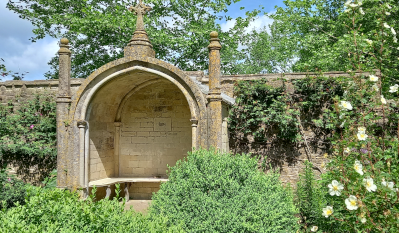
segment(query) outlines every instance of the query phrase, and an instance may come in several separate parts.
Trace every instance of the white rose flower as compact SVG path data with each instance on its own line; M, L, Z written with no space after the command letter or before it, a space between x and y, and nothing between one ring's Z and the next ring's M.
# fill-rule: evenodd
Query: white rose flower
M348 5L353 8L358 7L358 4L352 3Z
M390 28L390 26L386 23L385 23L382 25L386 28Z
M365 39L366 42L370 45L372 45L373 41L369 39Z
M378 92L379 90L379 88L375 83L372 87L374 90Z
M350 102L346 101L341 101L339 105L340 107L346 110L352 110L353 108Z
M399 87L399 85L397 84L393 85L395 86L391 86L389 92L392 93L397 92Z
M368 177L364 179L363 180L363 185L366 187L367 191L371 192L375 192L377 190L377 186L373 183L373 179L369 177Z
M348 147L344 149L344 153L350 153L350 148Z
M366 128L364 127L358 127L358 133L365 133L366 132Z
M337 195L335 196L340 196L341 194L341 192L344 188L344 186L337 181L335 180L333 180L331 184L328 185L330 195L332 196Z
M354 210L358 209L358 202L356 197L352 195L350 195L346 200L345 198L345 203L347 207L348 210Z
M382 179L382 180L381 184L386 187L387 185L387 181L386 183L385 179Z
M383 186L387 187L393 191L397 191L397 187L395 190L394 186L394 182L387 182L383 179L381 183Z
M388 4L387 3L387 8L390 9L392 9L392 7Z
M343 10L345 11L343 12L347 13L351 11L350 9Z
M368 135L364 133L358 133L357 136L359 140L363 141L367 139L368 137Z
M361 163L359 162L361 161L356 160L354 166L355 171L361 175L365 174L363 172L363 168Z
M326 206L326 207L322 209L322 211L323 213L321 214L327 218L333 213L333 207L329 206Z
M391 13L389 12L385 12L386 15L391 15Z
M393 38L394 43L397 43L398 41L397 37L395 35ZM398 49L399 49L399 48L398 47Z
M361 7L359 8L359 12L363 15L365 15L365 13Z
M395 191L394 184L394 182L388 182L387 185L387 187L393 191Z
M381 95L381 100L382 104L386 104L387 102L383 95Z
M348 6L350 6L348 5L352 3L352 0L347 0L349 1L345 1L347 2L343 5Z
M361 223L366 223L367 219L366 221L366 218L362 217L364 218L361 218Z
M394 28L392 26L391 29L392 34L396 35L396 32Z
M313 226L311 229L311 232L315 232L319 229L318 228L317 226Z
M370 75L369 78L370 76L370 81L375 82L379 81L378 80L378 77L374 75Z

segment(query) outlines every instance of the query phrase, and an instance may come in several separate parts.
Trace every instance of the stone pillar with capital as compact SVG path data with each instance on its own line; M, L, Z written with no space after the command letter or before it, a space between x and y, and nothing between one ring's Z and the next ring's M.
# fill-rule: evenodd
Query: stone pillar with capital
M71 67L71 52L69 49L69 40L63 37L60 41L60 48L58 52L59 56L59 80L58 93L56 99L56 110L57 132L57 188L68 188L68 172L73 172L68 170L68 165L69 161L68 154L68 131L70 123L68 120L68 109L70 105L71 101L70 79Z
M209 113L208 118L209 133L208 136L208 144L209 148L213 148L218 150L222 150L222 108L221 85L221 70L220 51L222 47L220 43L217 32L214 31L210 33L211 40L208 47L209 51L209 92L207 96Z

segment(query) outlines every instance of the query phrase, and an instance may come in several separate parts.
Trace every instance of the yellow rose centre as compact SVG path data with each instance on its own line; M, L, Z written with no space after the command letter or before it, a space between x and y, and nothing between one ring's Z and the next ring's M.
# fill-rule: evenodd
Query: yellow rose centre
M351 200L350 202L351 206L356 206L356 201L355 200Z
M371 187L371 182L366 182L367 187Z
M333 190L336 191L338 190L338 187L337 186L333 186Z
M326 210L326 215L331 215L332 213L333 212L329 209Z
M343 107L347 108L348 107L347 103L343 103Z
M359 169L358 165L356 165L354 166L355 170L359 170Z

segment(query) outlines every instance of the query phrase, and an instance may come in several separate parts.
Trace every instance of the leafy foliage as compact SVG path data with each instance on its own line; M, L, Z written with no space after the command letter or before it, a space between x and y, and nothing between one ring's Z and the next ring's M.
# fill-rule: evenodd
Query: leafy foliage
M30 100L22 101L13 104L11 103L5 106L1 106L0 111L0 164L4 165L11 164L18 168L18 173L24 180L30 180L32 175L29 170L34 167L37 172L38 177L35 177L37 181L43 180L56 166L56 114L55 110L56 106L53 95L44 93L36 96Z
M266 79L245 81L239 81L235 86L236 103L231 109L229 115L229 129L232 139L236 144L245 143L262 143L277 139L289 142L302 142L302 136L299 129L300 124L316 133L317 137L324 135L329 135L337 128L331 121L329 114L334 110L335 106L334 98L337 96L342 96L344 92L341 83L347 81L347 77L332 78L321 76L309 77L302 79L293 80L291 84L292 91L288 91L286 82L282 79L284 84L274 87L273 83L269 84ZM323 138L328 142L328 137Z
M94 194L86 200L79 200L79 195L66 190L37 188L32 186L28 190L27 200L25 205L18 205L7 210L0 211L0 231L5 233L10 232L96 232L159 232L183 232L179 226L174 226L168 227L166 218L160 216L154 217L150 220L149 218L132 210L124 211L124 202L120 203L118 197L112 200L106 199L95 201L93 199Z
M9 174L5 168L0 168L0 210L9 208L14 207L16 202L17 202L22 205L25 204L26 186L23 182L13 176L9 175Z
M390 67L391 51L389 42L392 38L396 38L396 31L388 25L385 17L387 10L392 8L387 2L374 9L368 0L364 2L359 1L349 2L345 4L347 8L344 15L353 23L349 26L353 38L347 40L353 44L349 48L348 64L358 70L366 70L373 73L367 76L351 73L350 80L342 80L340 84L345 91L342 96L334 96L335 108L326 116L326 120L336 127L332 142L333 146L331 151L332 159L327 166L327 171L322 177L322 186L326 194L326 205L323 209L324 221L317 222L321 231L336 232L397 232L399 225L398 193L399 158L398 154L399 148L398 85L392 85L393 78L386 75L396 73L395 69ZM374 23L380 27L372 37L364 33L360 23L368 15L361 12L368 12L370 6L382 17L377 18ZM367 38L384 38L385 40L376 40ZM377 73L372 72L374 68L378 68ZM379 50L374 50L375 46L379 46Z
M274 20L272 25L260 32L253 32L249 37L247 50L248 54L244 62L243 73L281 72L336 71L356 70L348 60L352 55L354 50L367 42L358 39L365 38L375 41L370 49L383 64L379 69L386 74L388 78L393 80L399 78L398 67L399 45L397 35L395 38L387 29L383 35L380 22L376 19L381 19L398 32L399 7L396 0L377 1L369 0L362 1L362 6L353 9L343 5L348 0L288 0L284 2L285 6L276 8L276 12L267 15ZM347 17L347 13L361 15L356 22L359 28L357 42L353 43L352 19ZM381 43L385 43L389 50L385 50L383 54L377 54L381 47Z
M186 160L178 161L175 167L170 168L169 181L161 185L161 189L153 197L153 203L150 210L151 215L166 215L170 224L182 224L184 229L191 232L294 232L297 227L294 206L290 194L281 184L276 173L264 174L257 170L257 161L245 155L238 155L222 154L204 150L200 150L190 153Z
M304 169L301 173L299 177L295 194L295 203L299 211L302 223L303 229L309 229L313 226L316 225L320 226L320 222L323 220L322 213L322 208L326 205L326 201L324 196L326 195L324 191L316 180L313 170L313 164L307 161L306 160Z
M236 103L230 111L229 118L229 129L232 134L233 140L248 140L248 136L259 142L263 142L268 140L268 136L271 137L274 133L280 138L294 141L298 139L297 120L298 111L289 107L292 100L290 96L286 94L285 86L275 88L267 84L267 80L263 79L261 80L241 81L236 84L235 89Z
M9 0L7 7L29 21L36 27L33 31L35 35L32 42L49 35L54 38L66 37L70 40L74 52L72 60L72 77L79 78L85 78L96 69L109 62L123 57L123 49L127 44L135 29L136 16L127 10L128 7L135 4L133 0L123 1L106 1L102 0L88 1L75 0L71 1L43 0L24 0L16 2ZM222 52L222 60L225 73L234 73L234 64L243 56L238 50L239 43L245 41L244 32L245 28L254 17L258 14L259 10L246 13L247 17L234 19L229 16L223 16L227 11L227 6L240 0L149 0L144 2L154 8L145 19L146 29L158 58L166 61L184 70L207 70L207 47L209 43L209 33L214 30L218 30L224 45ZM55 56L50 62L52 70L46 74L46 78L57 78L57 64L58 60ZM218 21L224 19L228 21L235 20L235 25L226 32L221 32L221 27Z

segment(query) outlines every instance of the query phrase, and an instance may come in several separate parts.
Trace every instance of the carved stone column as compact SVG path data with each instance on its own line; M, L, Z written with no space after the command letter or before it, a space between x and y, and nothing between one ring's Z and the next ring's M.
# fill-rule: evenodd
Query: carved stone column
M222 47L218 38L218 33L214 31L210 33L210 45L208 46L209 52L209 88L210 90L207 97L209 103L208 108L209 111L208 120L209 131L208 142L209 147L214 149L221 150L222 148L222 111L221 82L221 72L220 51Z
M197 148L197 134L198 120L196 119L192 119L190 120L192 124L191 127L192 125L192 148L195 149Z
M85 131L87 124L85 121L82 120L77 122L77 125L79 129L79 162L80 160L79 179L80 185L82 188L85 187L85 177L86 163L88 163L89 162L85 160Z
M68 120L68 109L71 102L70 81L71 61L70 57L72 52L69 49L69 40L63 37L60 41L60 48L58 52L59 56L59 81L58 92L56 100L57 142L57 169L58 173L57 178L57 187L62 188L67 188L68 184L68 172L73 172L68 170L68 165L69 161L68 154L68 131L70 123Z
M120 154L119 148L121 147L119 146L120 140L120 128L122 124L121 122L114 122L115 128L114 145L114 167L115 173L114 171L115 176L120 176L120 164L119 160Z

